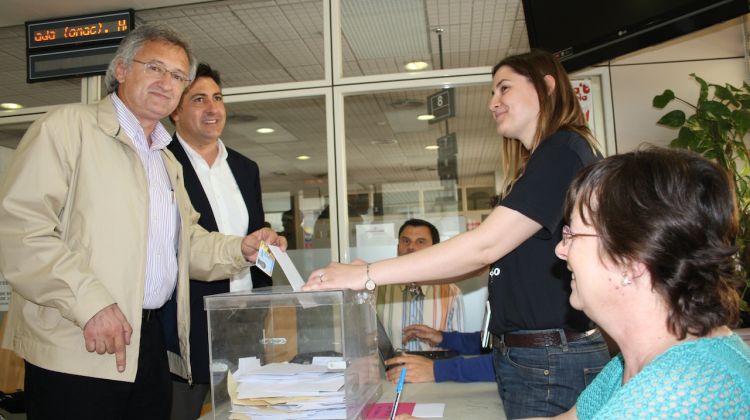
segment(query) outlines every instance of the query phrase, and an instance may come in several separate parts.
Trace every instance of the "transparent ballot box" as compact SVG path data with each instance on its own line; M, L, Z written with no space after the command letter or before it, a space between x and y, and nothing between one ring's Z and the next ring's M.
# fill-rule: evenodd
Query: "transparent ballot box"
M288 287L273 287L246 293L230 293L204 297L208 320L209 349L212 376L211 385L214 419L306 419L310 418L341 419L362 419L369 408L380 396L383 373L377 350L377 325L372 295L365 292L338 290L307 292L294 292Z

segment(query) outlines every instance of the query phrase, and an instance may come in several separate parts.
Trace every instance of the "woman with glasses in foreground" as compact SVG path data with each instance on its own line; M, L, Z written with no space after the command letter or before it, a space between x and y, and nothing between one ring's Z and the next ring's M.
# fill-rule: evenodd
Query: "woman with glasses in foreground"
M606 331L619 346L621 353L611 360L579 397L574 408L555 418L602 419L684 418L750 418L750 348L728 328L737 323L739 307L738 287L743 283L737 274L734 245L738 229L737 206L726 173L714 164L692 152L652 148L607 158L583 170L574 180L566 198L565 215L570 224L555 251L572 273L570 304L581 310ZM400 415L399 420L414 418Z
M686 418L750 418L750 348L728 328L738 323L739 307L738 287L743 283L737 274L735 239L739 231L734 192L724 171L704 158L690 152L652 148L608 158L583 170L572 183L566 200L565 215L570 224L556 250L557 256L566 261L572 273L570 304L583 311L612 337L621 350L579 397L575 407L561 417L585 419Z

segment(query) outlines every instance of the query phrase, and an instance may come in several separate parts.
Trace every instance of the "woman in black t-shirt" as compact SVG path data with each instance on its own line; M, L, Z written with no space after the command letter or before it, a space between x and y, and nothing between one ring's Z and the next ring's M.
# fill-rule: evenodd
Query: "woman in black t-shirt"
M500 203L480 226L433 246L408 255L374 263L332 264L312 273L305 286L306 290L341 288L373 290L376 285L455 279L490 265L489 296L492 312L489 330L493 333L494 361L498 388L508 418L557 415L573 406L579 393L610 358L602 336L583 313L572 308L568 301L570 290L570 273L562 261L556 258L554 249L562 236L564 197L572 179L580 169L600 158L596 142L589 129L564 69L549 53L533 49L528 53L504 58L493 70L492 97L489 105L499 133L503 138L503 164L504 180Z

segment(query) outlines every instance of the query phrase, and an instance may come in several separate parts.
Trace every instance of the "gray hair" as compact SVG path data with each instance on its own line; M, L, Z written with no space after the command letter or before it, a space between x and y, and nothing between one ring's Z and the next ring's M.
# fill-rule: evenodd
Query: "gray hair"
M146 41L164 42L175 45L182 48L188 57L190 69L188 77L192 80L195 75L197 65L197 61L191 50L188 40L186 39L170 26L162 23L149 23L138 26L123 39L119 46L114 58L110 62L105 77L105 86L108 94L116 91L119 85L115 71L118 63L121 59L123 64L126 68L131 65L135 56L143 46Z

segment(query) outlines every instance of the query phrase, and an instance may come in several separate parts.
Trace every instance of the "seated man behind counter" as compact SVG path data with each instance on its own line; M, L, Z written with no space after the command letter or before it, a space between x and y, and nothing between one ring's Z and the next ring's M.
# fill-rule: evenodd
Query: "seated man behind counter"
M33 123L22 139L0 187L0 269L12 288L7 329L2 343L25 360L25 400L28 419L164 419L169 417L171 388L167 355L158 311L174 292L179 300L178 329L184 370L189 374L188 316L188 276L209 280L227 278L247 267L256 257L260 239L286 247L286 242L268 228L243 237L211 233L200 227L183 183L181 167L166 147L171 138L159 121L173 111L195 71L195 59L186 40L166 25L143 24L136 27L120 45L108 68L105 82L109 95L96 104L74 104L57 107Z
M432 350L437 349L422 341L415 339L404 342L402 338L402 330L405 325L424 324L441 331L464 331L464 308L461 290L454 283L431 285L390 285L377 288L377 313L388 335L393 343L403 343L406 351ZM398 256L406 255L440 242L439 232L433 224L421 219L409 219L401 226L398 233L399 239L397 250Z
M400 378L401 367L407 368L405 381L410 383L429 382L480 382L484 381L495 382L494 368L491 354L483 352L481 345L481 332L474 332L468 333L439 331L424 325L411 325L404 328L404 341L415 339L426 341L429 345L455 351L462 355L478 355L474 357L457 357L433 360L423 356L404 353L385 361L385 365L395 367L386 371L387 379L395 384Z

